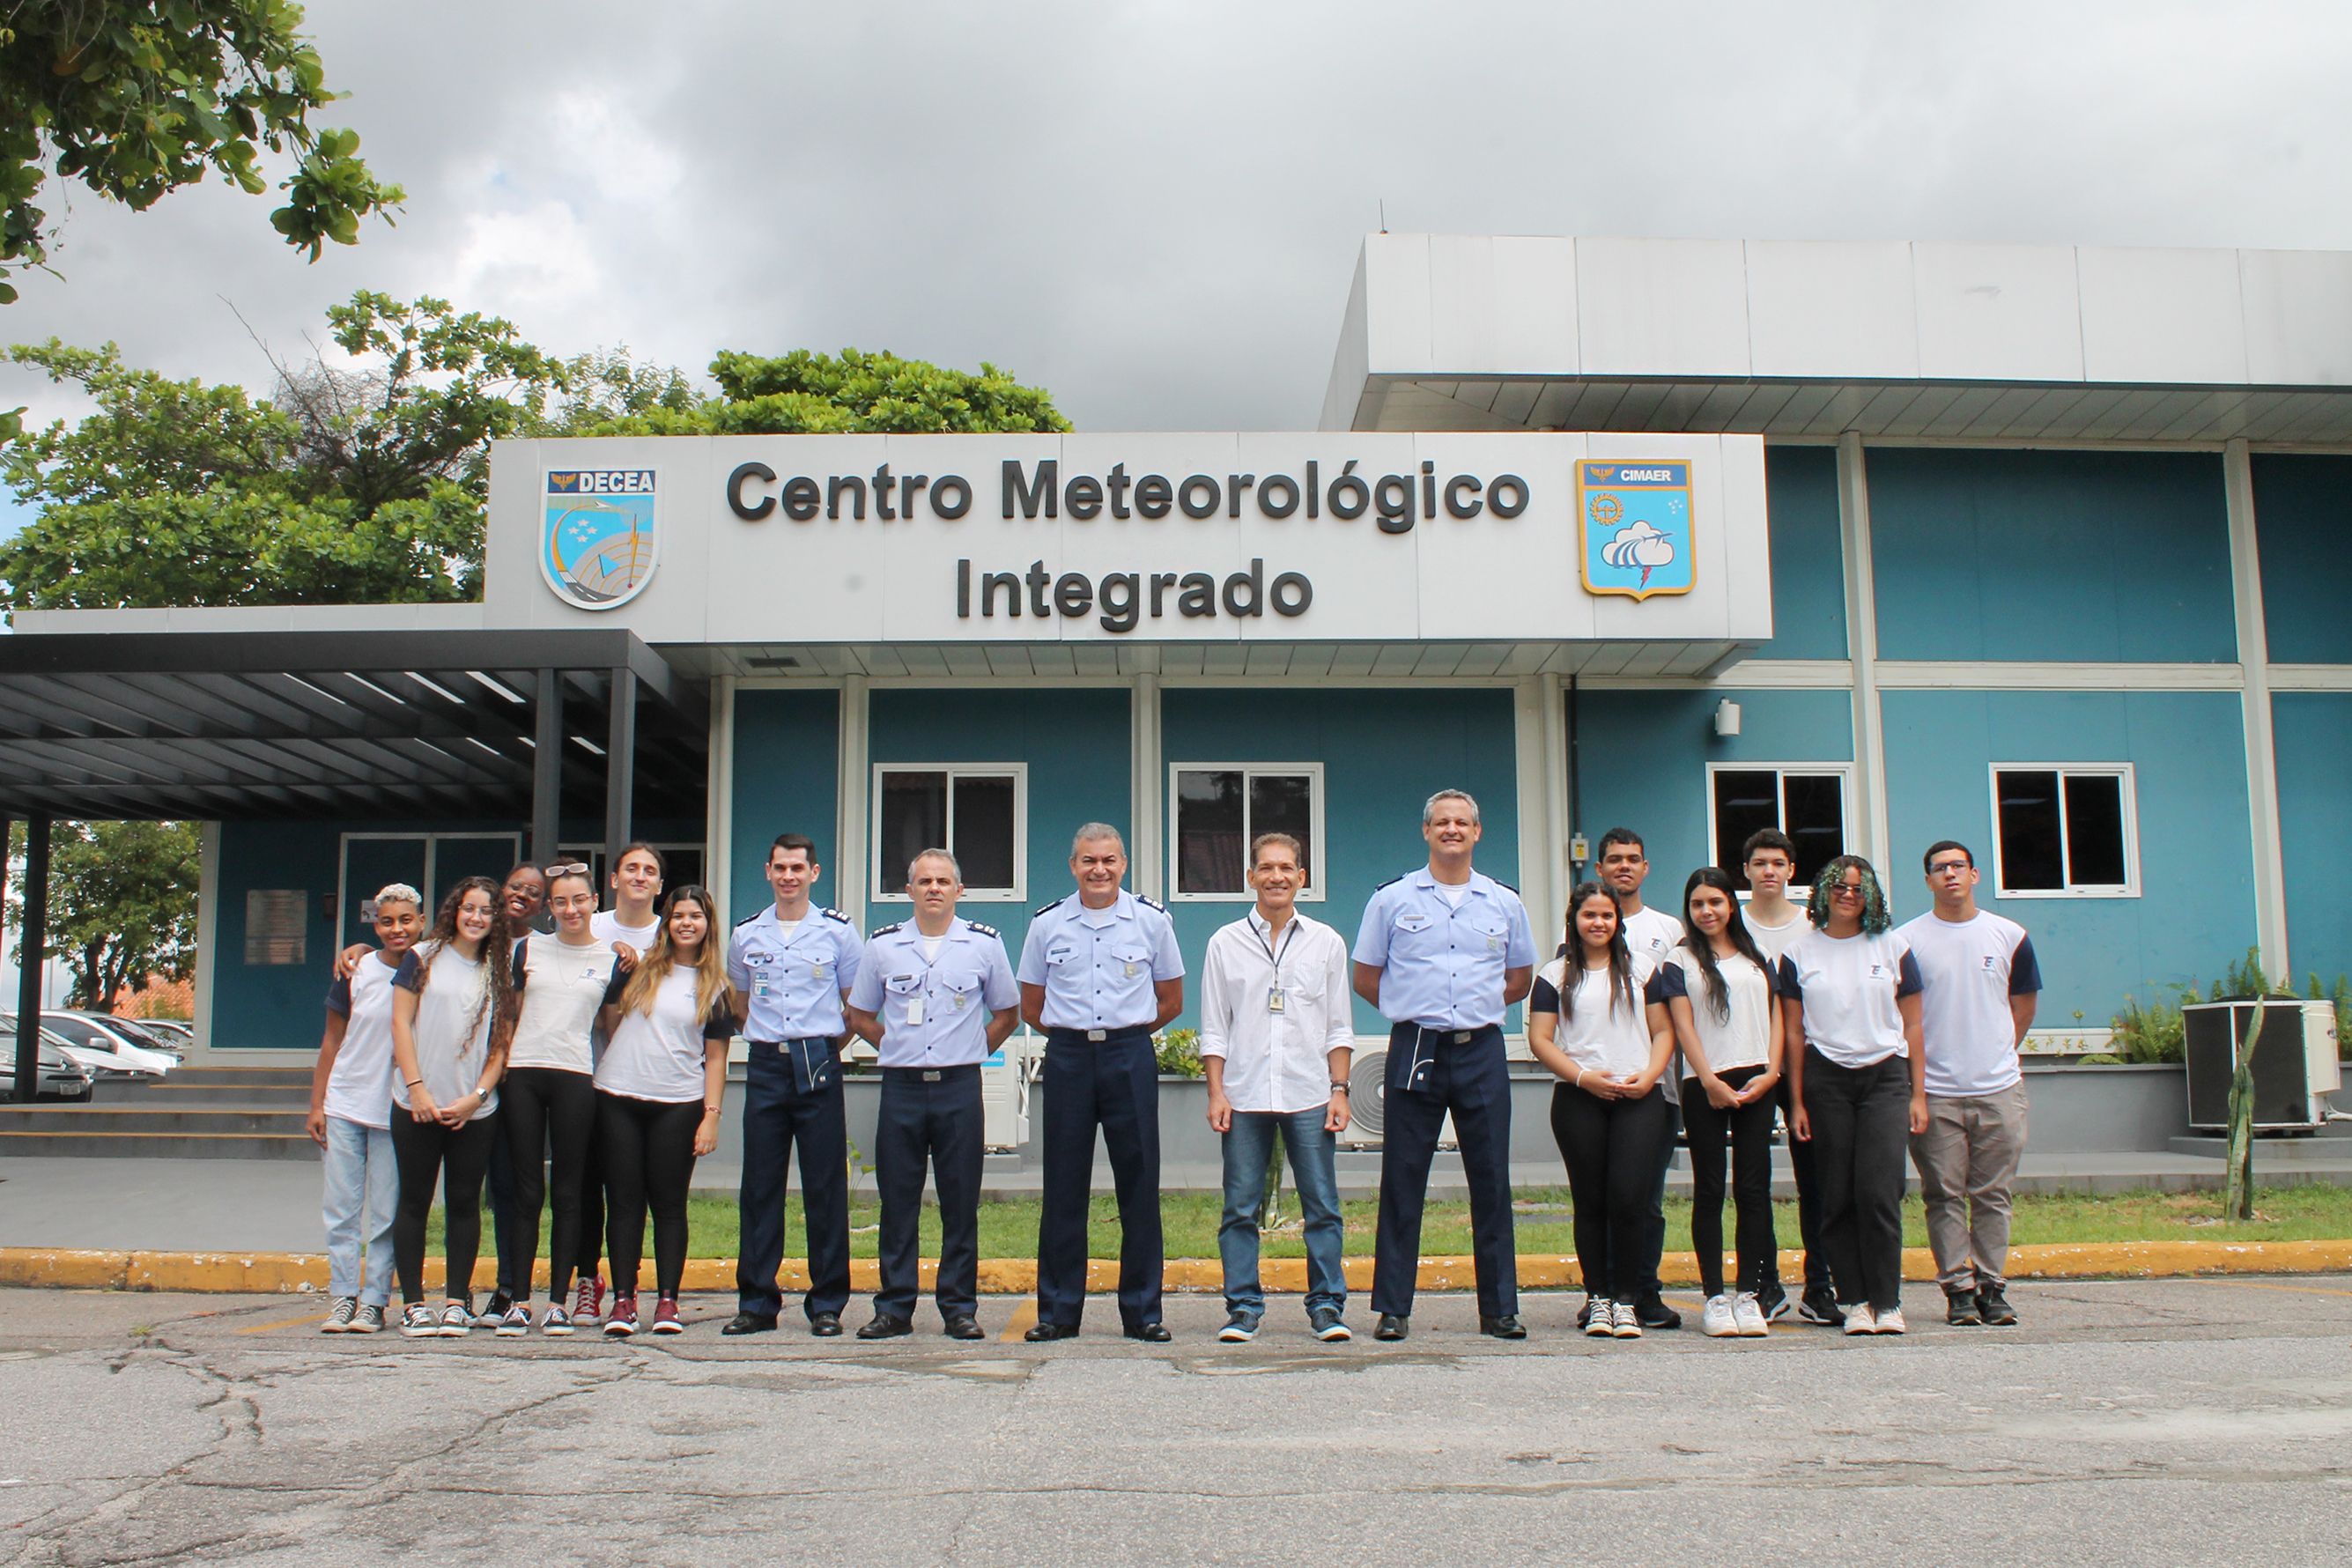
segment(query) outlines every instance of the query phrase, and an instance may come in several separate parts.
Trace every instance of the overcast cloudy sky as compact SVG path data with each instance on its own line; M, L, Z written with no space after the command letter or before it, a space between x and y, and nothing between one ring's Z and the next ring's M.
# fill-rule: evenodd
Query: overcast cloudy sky
M879 348L968 367L985 358L1039 384L1085 429L1312 427L1360 237L1385 208L1397 230L1689 237L1964 239L2352 248L2350 6L1309 4L803 5L767 1L314 0L308 23L372 165L409 191L404 215L313 267L275 241L266 201L215 188L173 196L142 216L75 199L52 280L35 277L0 319L8 340L118 341L135 363L266 388L269 370L235 311L283 355L299 355L325 305L361 287L446 297L509 317L551 351L615 344L698 372L715 349ZM70 411L44 384L0 370L0 405Z

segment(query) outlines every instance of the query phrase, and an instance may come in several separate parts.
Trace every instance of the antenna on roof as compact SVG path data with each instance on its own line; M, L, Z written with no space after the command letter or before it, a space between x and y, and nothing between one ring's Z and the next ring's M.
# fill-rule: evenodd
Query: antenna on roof
M1380 228L1379 232L1384 235L1389 233L1385 219L1385 207L1384 199L1381 199L1379 203L1380 219Z

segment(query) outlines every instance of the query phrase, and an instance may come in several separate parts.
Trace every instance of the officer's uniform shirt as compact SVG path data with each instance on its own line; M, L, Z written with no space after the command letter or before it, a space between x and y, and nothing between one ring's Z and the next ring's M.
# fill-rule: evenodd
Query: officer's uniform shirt
M1016 1008L1020 994L1001 935L992 928L957 917L939 942L935 954L926 955L927 941L911 920L875 930L869 940L849 1005L861 1012L876 1014L884 1025L878 1061L883 1068L938 1068L982 1063L991 1052L985 1037L991 1014Z
M1389 1020L1434 1030L1468 1030L1503 1022L1505 971L1535 964L1537 952L1524 906L1516 890L1474 870L1466 892L1456 904L1425 867L1380 887L1367 906L1353 952L1353 962L1381 968L1380 1010Z
M1121 889L1114 904L1100 910L1087 909L1076 893L1037 910L1029 927L1017 974L1021 984L1043 985L1045 992L1042 1016L1045 1026L1094 1032L1149 1027L1159 1014L1154 982L1182 978L1185 973L1169 913L1162 905Z
M729 983L748 997L743 1033L751 1041L772 1043L804 1038L839 1037L846 1031L841 995L856 984L864 949L848 917L837 910L814 906L790 932L783 930L772 905L735 925L727 956Z

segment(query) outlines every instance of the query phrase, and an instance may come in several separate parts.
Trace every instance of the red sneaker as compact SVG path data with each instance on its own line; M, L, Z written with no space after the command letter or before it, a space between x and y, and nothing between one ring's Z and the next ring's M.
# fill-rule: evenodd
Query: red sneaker
M593 1325L600 1321L604 1294L604 1282L600 1275L583 1275L578 1279L571 1318L575 1324Z
M611 1313L605 1319L603 1326L605 1335L615 1337L627 1337L635 1334L638 1328L638 1316L635 1294L615 1295Z
M652 1330L655 1334L677 1334L683 1332L683 1325L679 1319L676 1300L669 1299L663 1299L657 1301Z

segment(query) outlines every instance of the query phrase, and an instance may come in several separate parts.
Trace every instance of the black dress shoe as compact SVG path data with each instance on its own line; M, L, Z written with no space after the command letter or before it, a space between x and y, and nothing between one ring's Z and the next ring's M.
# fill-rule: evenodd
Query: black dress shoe
M814 1337L838 1337L843 1331L839 1313L833 1311L822 1311L810 1314L810 1333Z
M1374 1338L1379 1341L1392 1342L1404 1340L1410 1332L1409 1319L1406 1314L1382 1313L1379 1317L1374 1331Z
M1158 1343L1170 1342L1172 1339L1172 1332L1162 1322L1152 1322L1127 1327L1124 1331L1125 1337L1141 1342Z
M878 1313L873 1320L856 1331L856 1337L862 1341L875 1341L908 1335L914 1330L910 1318Z
M961 1315L947 1319L944 1328L945 1336L957 1340L974 1341L985 1338L985 1332L972 1315Z
M1487 1336L1507 1340L1524 1340L1527 1336L1526 1329L1516 1315L1506 1315L1492 1317L1481 1316L1480 1331Z
M1077 1324L1059 1324L1041 1321L1027 1330L1024 1337L1027 1342L1044 1342L1077 1337L1080 1331Z
M1650 1295L1640 1300L1635 1306L1636 1321L1644 1329L1668 1331L1679 1329L1683 1321L1680 1313L1665 1304L1659 1296Z
M775 1331L778 1320L773 1316L763 1315L740 1310L720 1331L724 1336L738 1336Z

